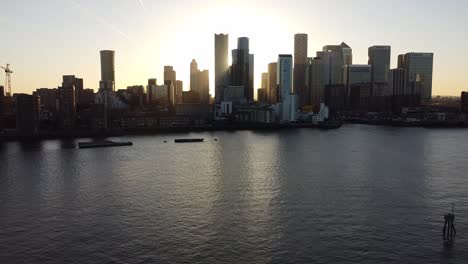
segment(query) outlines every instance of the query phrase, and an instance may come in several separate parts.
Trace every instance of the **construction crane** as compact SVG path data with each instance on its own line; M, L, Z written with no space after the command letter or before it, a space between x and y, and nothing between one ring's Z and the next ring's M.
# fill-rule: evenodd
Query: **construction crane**
M14 72L9 69L10 64L6 64L6 67L0 66L0 68L4 69L5 70L6 78L5 82L6 96L11 96L11 74Z

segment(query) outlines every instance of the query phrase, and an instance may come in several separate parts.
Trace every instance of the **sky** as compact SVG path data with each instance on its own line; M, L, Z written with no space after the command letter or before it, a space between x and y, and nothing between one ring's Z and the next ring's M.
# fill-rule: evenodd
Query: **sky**
M307 33L309 37L309 58L325 45L345 42L353 48L354 64L367 64L367 48L374 45L392 45L392 67L396 67L397 55L408 52L435 52L433 95L459 95L462 90L468 90L468 53L463 51L468 45L468 15L468 1L454 0L296 0L190 0L15 0L2 1L0 15L0 64L10 63L13 71L12 86L14 93L29 93L38 88L54 88L61 84L62 75L74 75L84 78L85 87L98 89L100 76L99 50L110 49L116 51L116 87L121 89L131 85L145 85L148 78L157 78L159 83L163 83L163 66L173 65L177 73L177 79L184 80L184 90L188 89L190 61L196 59L200 68L209 70L211 82L210 89L214 91L214 33L229 33L230 49L235 49L238 37L250 37L250 51L255 55L255 86L260 87L261 73L267 71L268 63L276 61L278 54L293 54L294 33ZM0 76L0 85L6 81L3 72Z

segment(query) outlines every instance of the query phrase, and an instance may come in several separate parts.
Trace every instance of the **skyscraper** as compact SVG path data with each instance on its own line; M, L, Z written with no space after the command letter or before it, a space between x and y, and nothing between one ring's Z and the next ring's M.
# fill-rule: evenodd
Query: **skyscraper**
M305 94L306 78L306 73L308 50L308 38L307 34L296 34L294 37L294 87L293 85L294 93L298 95L300 106L306 105L307 99Z
M267 89L268 99L270 104L276 104L278 101L277 76L278 78L277 73L278 66L277 62L273 62L275 63L270 63L268 66L268 78L269 76Z
M295 117L297 105L297 96L293 94L292 90L293 86L293 55L279 55L278 62L278 73L277 71L278 78L277 82L279 91L280 112L280 120L283 122L290 122L295 121Z
M249 54L249 62L248 69L249 67L249 72L248 77L249 75L248 89L246 95L247 93L247 99L253 101L254 97L254 54Z
M178 79L175 83L174 89L175 91L175 102L176 104L180 104L182 103L183 87L183 81L179 80Z
M344 77L343 79L344 67L347 65L351 65L353 60L352 49L344 42L339 45L328 45L323 47L323 52L317 53L317 57L324 57L325 65L329 64L329 68L325 70L326 75L328 72L328 78L326 78L326 85L331 85L344 84Z
M232 56L231 79L231 86L244 86L244 95L249 102L253 100L254 90L253 86L254 78L254 55L249 53L249 38L243 37L238 39L238 48L232 51Z
M147 93L148 99L147 97L147 102L150 104L154 103L156 98L156 94L154 92L157 85L157 79L155 78L153 78L148 80Z
M203 70L198 73L199 77L197 79L199 80L198 87L198 91L200 98L200 103L204 104L208 104L210 103L209 84L209 71L207 70Z
M420 86L421 90L421 104L428 104L431 102L432 96L433 58L434 54L432 53L420 53L412 52L404 55L400 55L398 60L399 68L403 68L407 70L408 82L407 88L413 87L413 90L419 90L416 86Z
M101 68L101 76L100 89L104 89L114 91L115 89L115 51L109 50L102 50L101 52L100 50Z
M371 89L371 85L372 65L346 65L344 73L344 78L346 86L346 92L348 97L348 107L355 111L368 111L370 105Z
M228 61L229 51L229 35L225 34L215 34L215 103L219 104L223 101L224 87L228 86L229 74L229 65Z
M324 98L324 90L325 86L324 81L324 64L322 59L318 57L314 58L308 58L308 61L306 71L306 88L304 94L307 100L305 103L311 105L316 108L320 106L320 103L322 103Z
M388 83L389 81L390 66L391 60L391 46L373 46L368 49L368 54L369 60L368 64L372 66L372 73L371 80L372 84L379 83Z
M63 77L62 86L58 88L59 94L59 112L60 122L61 128L66 129L72 129L75 127L76 115L76 77L72 75L67 75Z
M268 84L269 76L268 72L264 73L262 73L262 77L261 88L266 89L268 88Z
M164 66L164 82L169 81L174 84L175 84L176 78L176 73L173 68L173 66Z
M196 77L199 70L198 69L198 64L195 59L193 59L190 65L190 91L195 90L196 82Z
M17 130L20 135L32 135L37 133L39 128L40 106L40 97L38 96L23 94L18 94L16 97L16 124Z
M3 124L4 108L4 101L5 95L4 86L0 86L0 132L3 128Z
M171 104L176 104L176 93L175 89L176 83L176 73L173 68L172 66L164 66L164 85L166 85L168 87L169 101Z

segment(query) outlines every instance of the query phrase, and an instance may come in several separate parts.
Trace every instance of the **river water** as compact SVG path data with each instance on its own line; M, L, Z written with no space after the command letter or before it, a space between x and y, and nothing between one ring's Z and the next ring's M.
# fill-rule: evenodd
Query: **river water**
M468 130L446 129L394 128L354 125L347 125L338 130L325 131L309 129L272 132L247 131L158 135L154 136L118 138L113 140L132 140L135 146L128 147L82 150L71 148L76 141L47 141L32 143L0 143L0 263L398 263L467 263L468 257ZM450 212L455 203L457 238L451 248L444 247L442 238L443 214ZM175 144L173 139L182 137L204 137L205 143Z

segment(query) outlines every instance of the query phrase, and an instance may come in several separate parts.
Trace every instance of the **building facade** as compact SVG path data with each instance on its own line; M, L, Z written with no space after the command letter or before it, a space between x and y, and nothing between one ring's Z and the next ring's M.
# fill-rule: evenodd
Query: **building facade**
M294 93L298 95L299 101L300 106L305 106L309 100L308 96L305 92L306 86L306 73L308 53L308 34L296 34L294 37L294 83L293 87Z
M215 83L214 81L215 87L215 103L220 104L223 100L223 91L224 87L228 86L229 82L229 64L228 60L229 52L229 34L215 34Z

